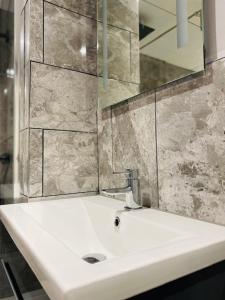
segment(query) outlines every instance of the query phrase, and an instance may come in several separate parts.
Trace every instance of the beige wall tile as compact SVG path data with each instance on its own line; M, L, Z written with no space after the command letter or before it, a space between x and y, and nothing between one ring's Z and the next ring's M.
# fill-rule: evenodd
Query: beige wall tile
M26 5L25 8L25 64L29 63L29 60L35 60L33 61L43 62L43 1L41 0L29 0Z
M30 126L36 128L59 129L73 130L91 132L97 132L97 122L96 118L97 104L97 78L94 76L77 72L45 65L41 64L32 63L31 72L32 76L31 83L30 116Z
M97 58L96 54L97 48L97 26L96 21L71 12L48 3L45 3L45 17L44 15L45 28L44 32L45 54L44 61L49 64L63 67L92 74L96 74L97 62Z
M32 129L30 129L29 151L29 197L33 197L42 196L42 155L43 151L42 138L42 134L43 134L42 130Z
M45 131L44 136L44 196L50 195L65 194L83 192L98 191L98 177L97 154L97 135L95 134L61 131Z
M133 32L138 33L139 31L139 2L136 0L108 0L108 24ZM99 20L102 20L102 0L97 0L98 2L98 16Z
M94 18L96 18L96 0L49 0L49 2L65 8L80 14Z
M174 85L174 92L166 95L165 91L157 93L157 130L158 148L159 182L160 208L169 211L217 223L225 224L224 201L225 173L224 169L225 159L225 138L224 134L225 122L225 99L224 88L225 60L214 62L212 68L211 83L206 76L205 81L201 78L202 84L197 87L189 85L189 89L187 90L184 83L176 86L179 93L175 93L176 89Z

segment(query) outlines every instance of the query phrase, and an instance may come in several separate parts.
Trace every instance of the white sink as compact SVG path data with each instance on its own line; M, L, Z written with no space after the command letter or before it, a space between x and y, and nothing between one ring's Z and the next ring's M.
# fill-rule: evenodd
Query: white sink
M29 264L49 296L53 300L91 300L110 300L125 299L206 267L225 259L225 227L211 224L151 209L147 209L125 212L120 215L121 222L119 227L115 227L114 222L117 210L123 209L123 202L101 196L92 196L83 198L65 199L34 203L7 205L0 208L1 219L17 246ZM91 265L82 259L85 255L93 256L98 253L107 259Z

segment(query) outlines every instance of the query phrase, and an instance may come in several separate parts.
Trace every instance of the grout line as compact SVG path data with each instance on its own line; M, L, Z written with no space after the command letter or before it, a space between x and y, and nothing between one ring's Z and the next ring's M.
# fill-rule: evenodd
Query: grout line
M30 172L31 174L30 169L30 149L31 151L30 146L30 139L31 131L32 130L28 129L28 148L27 150L28 154L27 169L28 169L27 172L28 175L27 178L28 176L27 181L28 181L27 184L27 194L30 195Z
M112 171L113 175L115 173L114 170L114 156L113 152L114 154L114 149L113 144L114 146L113 137L113 123L112 116L113 118L112 112L113 110L111 105L110 110L110 118L111 134L111 143L112 141L111 148L112 152L111 154L112 158L111 156L112 162Z
M133 34L137 36L139 36L139 33L135 32L132 31L125 28L120 27L109 23L107 24L109 28L110 27L125 31L126 32ZM104 24L103 23L102 21L98 19L97 22L98 23Z
M20 192L20 195L28 198L30 197Z
M98 193L98 192L96 189L95 191L91 191L79 192L69 193L61 194L57 194L45 195L41 196L29 197L31 199L46 198L50 197L65 196L82 194L93 193ZM21 194L24 196L26 195Z
M19 130L20 133L24 132L24 131L29 129L29 127L25 128Z
M97 134L97 131L95 132L84 131L72 130L56 129L42 128L32 127L28 127L31 129L50 131L55 131L66 132L79 133L83 134L81 133L88 134Z
M25 36L26 30L26 17L25 10L28 0L27 0L25 5L22 11L23 17L23 23L24 21L23 28L23 63L22 69L23 68L23 103L22 111L23 109L23 120L21 120L21 96L19 96L19 128L21 128L21 124L24 125L25 109L25 88L26 84L25 80L26 78L25 74L26 70L26 50L25 44L26 40L26 34ZM21 76L21 69L19 72Z
M129 40L130 50L130 58L129 62L130 72L130 76L129 77L131 81L132 75L132 71L131 73L132 67L131 69L132 59L132 37L130 32L129 36L130 42Z
M82 71L76 69L68 68L60 66L50 64L45 62L41 62L33 60L31 60L31 64L32 63L40 64L52 67L66 70L79 73L84 74L91 76L98 77L97 74L94 74Z
M97 165L98 171L97 169L98 173L98 194L100 191L100 165L99 152L100 154L99 147L99 125L98 114L98 110L96 110L96 117L97 133Z
M137 85L141 85L138 83L133 81L129 81L118 79L116 79L112 77L108 77L109 80L112 80L117 81L123 83L133 84L139 86ZM103 78L103 76L101 75L96 76L99 78Z
M158 140L157 123L157 100L156 91L155 93L155 139L156 155L156 174L157 188L157 192L158 202L157 200L158 207L159 209L159 173L158 156Z
M45 16L44 1L44 0L43 1L43 18L42 23L43 21L42 27L43 25L43 29L42 36L43 34L42 38L42 42L43 50L42 56L43 54L42 60L44 64L44 52L45 48L44 50L45 44L44 38L45 24L44 18Z
M59 8L67 11L74 14L90 19L94 21L98 21L97 18L93 18L93 17L82 14L76 11L74 11L72 10L59 5L46 0L43 1L48 4ZM96 8L97 10L97 7Z
M30 129L30 119L31 103L31 85L32 69L31 62L30 60L29 70L29 74L26 75L30 77L28 78L29 82L29 85L28 83L29 89L29 90L27 94L28 100L28 106L29 104L28 111L28 126Z
M44 130L42 130L42 198L44 194Z
M27 2L30 0L26 0L26 1L23 6L22 10L21 10L20 14L21 16L23 12L23 10L25 14L25 8L27 4Z

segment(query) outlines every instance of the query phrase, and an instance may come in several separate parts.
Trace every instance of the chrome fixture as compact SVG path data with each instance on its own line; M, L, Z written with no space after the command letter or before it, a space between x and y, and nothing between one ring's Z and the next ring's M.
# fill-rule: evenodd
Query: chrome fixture
M128 186L125 188L121 188L102 190L101 194L110 197L115 198L119 196L124 196L125 194L125 210L129 210L138 209L142 208L142 207L139 195L139 187L138 170L133 170L129 169L127 170L128 174Z
M188 5L187 0L176 0L176 7L177 25L177 48L184 48L188 43Z

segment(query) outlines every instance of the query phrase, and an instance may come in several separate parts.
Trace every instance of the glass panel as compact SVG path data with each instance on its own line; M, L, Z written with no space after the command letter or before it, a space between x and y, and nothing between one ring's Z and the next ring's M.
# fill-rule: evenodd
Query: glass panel
M160 86L167 83L204 69L203 32L202 0L132 0L128 1L116 0L100 0L98 7L98 51L99 89L99 107L103 108Z
M13 152L13 114L14 92L14 13L13 0L0 1L0 201L0 205L12 199L13 195L13 189L12 185L13 177L13 168L12 164Z

